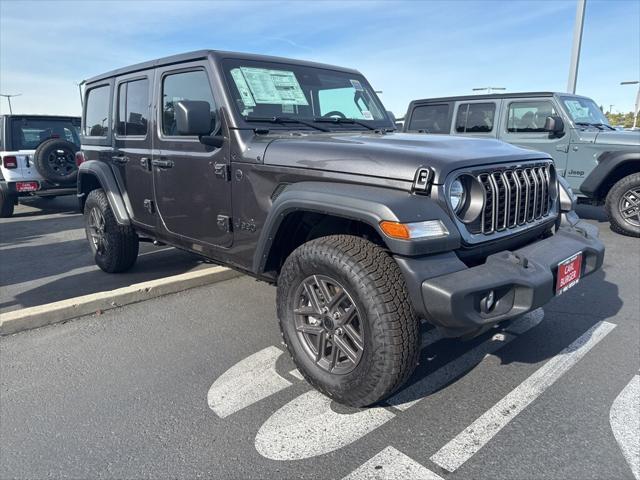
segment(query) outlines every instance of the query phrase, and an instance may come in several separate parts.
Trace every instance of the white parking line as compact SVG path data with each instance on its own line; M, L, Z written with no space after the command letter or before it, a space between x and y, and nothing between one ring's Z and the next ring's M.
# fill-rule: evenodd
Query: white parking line
M420 480L444 480L440 476L425 467L391 446L387 447L344 478L343 480L397 480L401 479Z
M610 410L610 424L615 437L626 460L630 467L635 478L640 480L640 376L636 374L615 399Z
M291 382L285 379L276 372L275 366L277 359L285 352L272 345L248 357L237 363L219 377L209 389L207 398L209 407L222 419L246 407L290 386Z
M492 354L506 345L516 337L508 333L497 333L490 338L443 366L439 369L399 392L388 400L389 404L403 411L407 410L425 397L440 389L478 364L488 355ZM544 317L543 309L538 309L514 321L506 330L522 334L539 324Z
M262 456L274 460L297 460L320 455L339 449L361 438L396 416L385 408L372 408L360 410L350 414L335 413L331 408L331 399L316 390L311 390L299 396L276 411L260 428L255 439L255 448Z
M614 329L616 325L606 322L599 322L540 368L513 390L431 457L433 462L451 472L455 471L485 445L497 433L583 357L610 332Z

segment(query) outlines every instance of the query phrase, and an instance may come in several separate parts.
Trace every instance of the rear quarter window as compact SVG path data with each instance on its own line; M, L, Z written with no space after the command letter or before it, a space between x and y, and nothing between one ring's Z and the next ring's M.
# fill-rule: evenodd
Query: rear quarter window
M87 93L84 119L83 134L90 137L106 137L109 133L109 119L110 97L110 85L104 85L99 87L91 88Z
M450 132L450 104L435 104L433 105L424 105L415 107L411 116L410 122L408 126L408 130L424 133L447 134Z

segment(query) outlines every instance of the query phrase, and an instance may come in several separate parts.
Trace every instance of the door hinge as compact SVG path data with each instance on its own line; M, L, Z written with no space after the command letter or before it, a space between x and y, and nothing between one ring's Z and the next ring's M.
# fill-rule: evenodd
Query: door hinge
M555 148L556 148L556 151L560 151L565 152L565 153L569 151L569 145L567 144L557 144Z
M230 171L229 164L225 163L215 163L214 166L215 176L222 179L226 181L230 181Z
M217 218L217 225L219 229L223 231L228 233L231 232L231 217L224 215L218 215Z
M152 200L148 199L144 199L143 203L145 210L147 210L149 214L153 214L154 212L154 203Z

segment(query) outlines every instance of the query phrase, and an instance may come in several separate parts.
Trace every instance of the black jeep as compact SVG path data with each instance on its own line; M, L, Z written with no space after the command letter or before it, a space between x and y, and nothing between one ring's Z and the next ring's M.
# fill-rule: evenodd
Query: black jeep
M214 51L199 51L135 65L92 78L86 82L81 148L85 159L78 172L78 193L84 206L87 235L97 264L107 272L122 272L135 264L139 241L156 241L185 249L277 285L277 309L283 337L300 372L319 390L343 403L361 407L382 400L401 385L412 372L418 359L420 317L439 327L449 336L467 337L541 306L602 266L604 248L594 227L580 221L573 210L575 199L547 154L521 149L496 140L395 133L393 123L366 79L356 71L327 65L262 56Z

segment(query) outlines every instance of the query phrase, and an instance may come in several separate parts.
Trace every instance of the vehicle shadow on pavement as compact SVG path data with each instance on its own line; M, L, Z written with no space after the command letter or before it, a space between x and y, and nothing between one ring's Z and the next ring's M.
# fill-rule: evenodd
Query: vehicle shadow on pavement
M43 198L37 197L20 199L20 204L29 208L25 211L19 211L13 214L12 218L18 218L31 217L39 215L56 214L79 214L78 200L75 195L66 195L66 196L55 198Z
M403 402L418 400L444 389L461 380L482 362L485 357L484 350L500 360L500 365L519 364L538 364L553 357L597 323L615 317L622 307L623 303L616 285L605 280L605 273L601 269L581 282L578 287L562 295L558 301L554 300L544 307L544 319L538 324L521 334L511 335L508 327L518 320L505 322L475 338L467 341L456 339L443 339L425 347L422 351L418 366L409 380L396 395L401 396ZM462 360L463 371L442 384L434 385L425 379L433 378L437 381L439 374ZM490 342L503 342L506 335L508 341L494 349L485 348ZM478 350L483 353L477 355L472 354Z
M58 262L54 260L44 269L40 270L40 275L30 273L29 268L14 271L1 275L2 297L0 304L0 312L35 306L88 294L120 288L133 284L188 272L204 266L204 260L197 255L175 249L151 250L141 254L133 268L125 273L109 274L102 271L94 264L86 239L67 242L57 248ZM33 258L40 258L47 255L47 246L39 247L19 247L20 254ZM11 251L3 250L2 255L10 255Z

